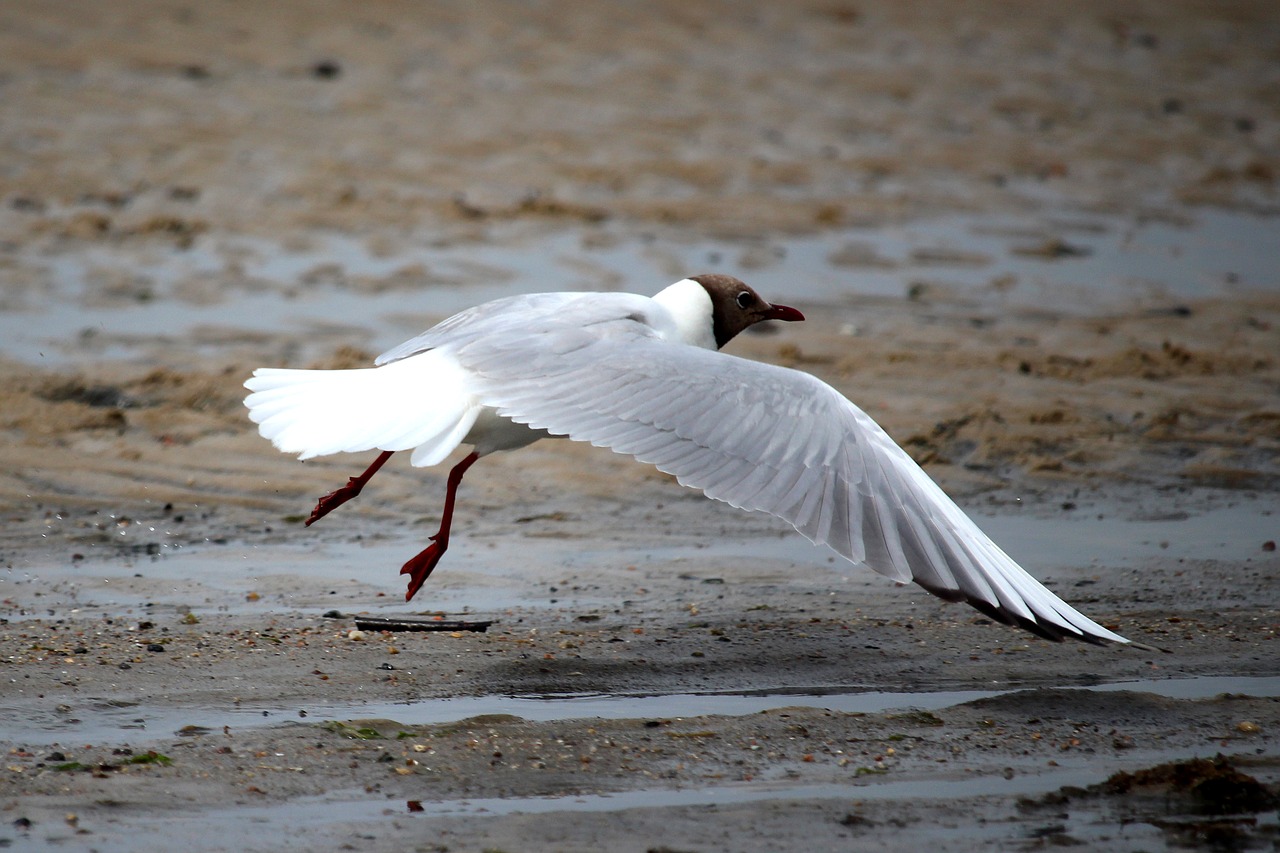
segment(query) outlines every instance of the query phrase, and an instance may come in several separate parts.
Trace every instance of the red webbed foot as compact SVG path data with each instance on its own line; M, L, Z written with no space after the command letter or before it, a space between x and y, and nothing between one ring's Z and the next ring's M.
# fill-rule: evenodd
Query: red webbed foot
M428 547L405 563L399 574L410 576L405 600L409 601L414 597L436 566L447 549L448 538L438 535L431 537L432 544Z
M393 451L384 451L375 460L361 475L349 478L348 484L319 498L316 505L308 519L304 522L304 526L309 526L346 502L358 496L366 483L382 466L393 453Z
M446 486L446 497L439 531L431 537L432 544L403 565L400 574L409 574L410 578L405 601L411 600L429 576L447 549L457 490L467 469L479 459L478 453L472 452L451 469Z
M309 526L339 506L357 496L363 487L363 482L355 477L351 477L347 485L331 492L319 498L317 504L303 526Z

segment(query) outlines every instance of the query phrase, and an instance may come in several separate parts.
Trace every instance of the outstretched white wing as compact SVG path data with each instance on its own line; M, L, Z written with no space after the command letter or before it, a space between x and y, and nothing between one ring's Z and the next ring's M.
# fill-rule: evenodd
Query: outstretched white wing
M994 544L869 416L828 385L808 374L660 339L648 325L619 315L586 327L569 311L494 336L462 335L448 346L467 373L469 388L481 402L514 421L627 454L676 476L679 482L739 508L768 512L791 523L806 537L900 582L913 581L945 599L965 601L992 617L1055 639L1069 636L1094 641L1129 642L1087 618L1046 589Z

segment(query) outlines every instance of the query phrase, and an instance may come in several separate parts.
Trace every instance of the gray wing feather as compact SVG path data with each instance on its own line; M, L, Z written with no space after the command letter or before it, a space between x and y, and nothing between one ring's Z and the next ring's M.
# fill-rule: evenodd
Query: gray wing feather
M630 325L652 325L653 301L646 297L623 293L614 294L562 292L517 295L481 304L452 316L417 336L381 354L374 362L379 366L440 347L461 347L480 342L494 350L515 352L528 345L528 330L540 328L545 332L541 342L562 352L589 345L599 338L594 329L601 324L630 319Z
M708 496L747 510L763 511L787 520L808 538L900 582L914 581L948 600L964 600L996 619L1022 626L1055 640L1067 636L1096 641L1128 642L1082 615L1044 588L993 543L863 411L826 384L808 374L661 340L648 325L617 314L584 328L580 318L545 316L533 323L528 316L506 339L462 336L455 351L479 398L504 416L536 428L611 449L652 464Z

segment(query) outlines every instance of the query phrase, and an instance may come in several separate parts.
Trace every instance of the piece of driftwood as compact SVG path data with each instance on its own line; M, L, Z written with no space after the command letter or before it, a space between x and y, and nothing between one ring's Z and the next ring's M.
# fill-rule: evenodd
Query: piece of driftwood
M450 632L459 631L486 632L494 620L482 621L468 621L404 618L388 618L368 616L356 616L355 621L356 629L373 631L410 632Z

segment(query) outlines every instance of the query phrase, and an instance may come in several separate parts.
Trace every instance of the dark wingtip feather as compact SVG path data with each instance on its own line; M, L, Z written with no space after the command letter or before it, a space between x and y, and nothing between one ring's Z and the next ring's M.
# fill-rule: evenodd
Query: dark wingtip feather
M1079 632L1068 631L1054 625L1023 617L994 606L983 600L966 596L962 591L932 586L918 582L920 586L932 594L950 602L963 602L971 606L993 620L1004 624L1021 628L1044 639L1054 642L1061 642L1066 639L1073 639L1095 645L1110 645L1113 641Z

